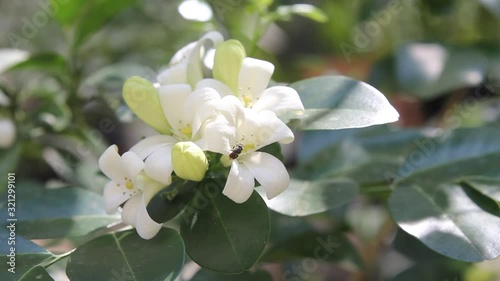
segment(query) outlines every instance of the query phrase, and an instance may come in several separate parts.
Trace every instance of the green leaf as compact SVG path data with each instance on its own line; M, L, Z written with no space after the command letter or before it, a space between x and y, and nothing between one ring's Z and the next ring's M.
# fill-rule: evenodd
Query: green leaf
M387 184L389 175L396 173L405 160L401 155L406 155L415 148L415 142L422 138L422 132L415 130L403 130L399 131L389 130L383 126L369 128L338 131L308 131L302 136L299 145L299 155L308 159L300 161L292 174L302 179L316 179L330 177L345 177L350 178L361 185ZM314 142L314 146L309 145Z
M439 179L444 180L455 179L462 176L482 175L485 176L490 175L494 176L498 175L498 170L494 169L496 161L495 155L500 155L500 142L496 141L500 138L500 131L493 127L485 127L478 129L471 128L465 129L458 129L448 133L432 138L416 140L414 149L407 154L405 163L399 168L398 172L395 176L397 180L402 180L411 175L415 175L412 180L426 181L430 184L439 182ZM426 176L417 176L426 172ZM431 173L434 177L428 177Z
M262 254L269 238L270 222L268 210L262 199L255 191L247 201L241 204L235 203L221 193L221 184L214 180L205 182L193 200L186 208L181 225L181 234L186 245L186 250L191 259L204 268L223 273L241 273L251 268Z
M259 270L255 272L247 272L237 275L233 274L229 275L222 274L205 269L201 269L196 273L190 281L232 281L236 280L241 281L273 281L272 277L265 271Z
M493 259L500 255L500 241L498 237L500 230L500 211L492 209L488 202L481 202L477 199L473 200L467 187L451 183L442 183L435 181L426 184L410 182L399 187L392 193L389 199L389 208L394 219L403 230L416 237L430 248L446 256L456 259L469 262L477 262L489 259Z
M304 80L296 82L289 86L297 90L306 109L305 114L299 119L294 119L297 117L289 116L288 118L293 119L290 124L294 129L305 130L328 130L352 128L358 128L387 123L398 121L399 115L397 112L390 104L384 95L374 88L366 83L342 76L324 76Z
M16 168L22 155L22 151L23 147L20 143L16 143L16 144L8 149L4 150L0 150L0 180L4 183L8 183L8 174L16 172ZM0 187L0 194L3 194L7 189L7 184L2 184Z
M339 262L347 265L353 268L359 268L363 267L363 262L356 249L352 243L342 234L338 233L320 233L316 231L311 231L295 236L290 237L271 246L262 258L263 262L281 262L285 260L293 260L307 258L313 258L318 262Z
M476 190L485 196L499 203L500 205L500 179L491 178L473 177L463 178L463 182L472 188Z
M22 62L12 66L9 70L26 70L24 69L33 70L37 70L63 76L68 74L67 66L68 67L66 59L62 56L58 54L54 53L42 53L40 54L34 54Z
M20 281L34 281L32 280L41 281L54 281L54 280L48 273L43 266L36 266L24 274L19 280Z
M183 266L184 260L184 246L181 238L177 232L168 228L162 228L158 234L150 240L144 240L137 234L135 230L131 230L102 236L92 240L79 247L70 255L66 271L68 276L72 281L105 280L163 281L174 281L179 274Z
M82 43L85 39L98 30L113 16L122 10L136 3L136 0L115 1L109 0L91 0L87 1L83 0L79 0L65 1L65 3L59 3L59 0L52 0L51 3L53 7L57 7L55 14L55 18L64 26L73 26L75 30L74 33L74 43L76 46ZM90 18L93 20L88 20Z
M272 210L285 215L292 216L306 216L324 212L328 210L336 208L345 204L354 199L358 192L358 184L351 180L339 178L333 178L314 181L304 181L296 179L292 179L288 188L282 193L271 200L265 199L267 206Z
M269 153L277 158L281 161L284 162L284 157L281 150L281 145L277 142L275 143L273 143L259 149L258 151L263 152Z
M116 216L107 215L104 207L104 203L101 195L77 188L70 188L48 189L36 182L17 182L15 189L17 228L16 233L30 239L41 239L65 237L75 237L84 235L98 228L104 227L118 220ZM3 196L0 202L0 219L4 222L7 218L7 196Z
M0 280L17 280L33 267L50 258L54 257L49 251L22 237L17 233L17 229L14 230L15 236L14 234L15 239L11 238L10 230L3 225L0 231L0 241L3 241L0 245L0 261L3 266L0 272ZM11 267L8 263L10 263L12 254L11 247L14 247L15 257L15 273L12 273L6 270ZM14 222L16 228L20 225L16 222ZM27 280L36 280L34 279L24 279ZM16 241L14 245L12 241Z
M117 14L124 9L136 3L136 0L124 0L120 1L106 0L96 0L92 1L86 1L85 3L87 6L84 15L81 17L76 26L75 37L75 45L77 46L84 42L88 37L97 31L111 18L116 14ZM88 20L89 16L92 20Z
M23 50L17 49L10 49L6 48L8 49L0 49L0 74L11 67L26 60L29 56L29 52Z
M479 85L483 81L488 65L488 58L479 49L469 49L447 48L439 44L429 43L416 43L404 46L398 50L396 57L396 73L402 89L410 93L413 93L422 98L429 99L444 94L449 91L467 87Z
M273 17L277 20L290 20L292 15L294 14L302 16L318 22L324 23L324 22L328 21L328 16L320 9L312 5L306 4L295 4L293 5L283 5L278 7L275 13L276 15Z

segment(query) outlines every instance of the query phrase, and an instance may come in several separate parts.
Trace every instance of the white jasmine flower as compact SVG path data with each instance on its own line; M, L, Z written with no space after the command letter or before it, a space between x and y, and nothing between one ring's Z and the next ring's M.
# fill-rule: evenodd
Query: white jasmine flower
M222 192L236 203L243 203L250 197L255 186L254 178L263 186L269 200L278 195L288 187L290 179L287 171L282 162L271 154L257 151L259 149L274 142L289 143L293 141L294 137L292 132L271 110L263 110L258 112L242 107L240 102L234 96L228 96L223 98L224 105L220 109L221 114L217 115L212 121L207 123L205 127L205 145L208 150L222 154L221 160L231 166L227 181Z
M157 76L157 80L160 85L179 84L188 84L194 87L199 80L203 79L203 57L205 56L209 49L207 45L211 44L213 48L223 42L223 36L217 32L213 31L206 34L198 41L190 43L175 53L171 60L167 69L163 71Z
M6 148L10 147L14 143L16 136L16 129L15 125L13 121L7 118L0 118L0 136L1 134L0 143L0 148Z
M112 145L102 154L99 160L99 166L102 171L111 181L104 187L104 199L105 207L108 213L116 211L119 206L125 203L121 214L124 222L133 226L137 229L138 234L145 239L149 239L155 236L161 228L161 224L153 221L146 210L146 206L154 195L163 188L163 185L153 181L142 173L145 166L144 162L133 152L127 152L120 156L116 145Z
M267 61L246 57L244 49L240 42L235 40L228 40L216 48L215 58L213 72L215 78L204 82L202 86L217 89L222 96L231 95L237 96L241 101L245 107L258 111L269 110L273 111L278 115L291 112L302 114L304 111L304 107L297 92L293 88L284 86L276 86L267 88L274 71L274 65Z
M172 136L162 135L147 137L130 149L142 159L145 159L145 173L153 179L167 185L171 183L171 175L175 168L172 162L172 149L177 142L184 141L192 141L194 146L204 141L201 138L200 129L205 120L214 114L216 107L220 100L220 96L215 90L207 88L199 89L192 92L190 86L186 84L175 84L160 87L159 92L160 101L165 117L168 121L171 127ZM198 150L193 148L190 152ZM199 170L207 169L202 167Z

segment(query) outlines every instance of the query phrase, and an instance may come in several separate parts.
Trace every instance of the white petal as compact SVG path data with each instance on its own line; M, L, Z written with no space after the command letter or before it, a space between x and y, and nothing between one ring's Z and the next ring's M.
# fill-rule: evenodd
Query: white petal
M266 110L270 110L274 112L278 115L289 112L295 112L298 114L304 113L304 107L300 98L296 90L290 87L282 86L276 86L264 90L260 97L253 105L252 109L258 111Z
M123 170L121 165L122 161L120 156L118 153L118 148L116 145L112 145L106 149L99 159L99 167L104 174L109 178L115 181L119 182L123 181L126 176L127 176L126 171Z
M144 168L144 163L140 157L136 154L133 152L128 151L122 155L121 160L122 169L123 169L130 179L134 179Z
M288 187L290 180L289 175L285 167L281 161L275 157L267 153L259 152L255 152L243 160L243 164L248 168L252 175L259 182L266 192L268 199L271 199L278 195Z
M171 175L173 171L173 167L171 161L171 156L172 144L168 144L158 149L148 156L145 162L145 170L146 175L159 182L165 185L171 184Z
M132 147L130 151L138 155L141 159L145 159L147 157L153 152L162 147L166 145L172 145L178 141L177 139L171 136L165 135L156 135L154 136L148 137L142 140Z
M243 61L238 80L238 87L239 91L238 95L241 97L246 96L252 97L254 102L258 98L267 87L268 84L274 71L274 65L269 62L248 57L243 60Z
M213 115L221 102L221 98L219 94L213 89L209 88L204 88L193 91L188 97L185 102L184 107L185 120L191 119L192 137L196 135L202 124L207 118ZM188 116L186 115L192 113L192 116Z
M196 89L209 88L211 88L217 91L220 95L222 97L229 95L234 95L232 92L230 88L220 81L219 80L207 78L208 79L203 79L198 82L196 86Z
M178 130L183 127L181 123L186 120L182 120L183 114L184 105L188 96L191 92L191 87L186 84L176 84L174 85L168 85L160 87L159 92L160 103L161 103L165 116L173 128Z
M161 72L157 77L157 80L160 85L181 84L187 83L187 62L184 62L177 64L170 67Z
M290 128L282 121L278 118L274 112L267 110L265 110L258 113L258 116L260 127L257 133L259 140L260 144L263 146L276 142L284 143L285 144L293 142L294 138L294 135Z
M127 200L132 197L132 191L126 188L124 183L119 183L111 181L105 185L103 193L104 202L105 208L108 213L112 213L116 211L117 207Z
M154 237L161 229L162 225L157 223L153 220L151 218L147 212L146 207L141 207L145 205L143 203L142 205L137 214L135 224L136 229L139 235L144 239L150 239Z
M145 188L143 195L141 199L141 203L138 209L138 212L135 218L135 226L139 235L144 239L150 239L154 237L161 229L162 225L152 220L147 211L146 207L154 195L164 187L157 185L155 186L150 186L147 188Z
M123 207L121 214L122 221L125 223L135 227L136 218L142 204L143 200L142 201L143 195L144 194L140 193L134 196L127 201Z
M174 54L169 63L169 65L174 65L184 61L187 60L187 59L196 45L197 43L197 41L193 41L195 42L192 42L183 47Z
M203 129L202 134L203 143L197 143L202 150L207 150L218 153L226 155L230 153L232 144L235 140L236 134L236 127L228 122L226 118L220 114L213 119L208 122Z
M3 118L1 119L0 120L0 136L1 134L0 143L0 148L6 148L11 146L15 140L16 134L16 128L12 120L4 118Z
M232 161L231 168L228 177L227 181L223 190L223 194L232 200L237 203L242 203L246 201L251 195L253 191L254 187L254 178L251 173L244 165L240 165L237 161Z

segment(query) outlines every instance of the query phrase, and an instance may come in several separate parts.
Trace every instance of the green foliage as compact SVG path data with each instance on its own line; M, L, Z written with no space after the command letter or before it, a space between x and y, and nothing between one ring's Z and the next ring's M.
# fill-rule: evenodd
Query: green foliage
M84 244L75 250L70 256L67 267L67 274L70 279L75 281L96 279L99 280L111 280L115 278L138 281L142 280L147 281L155 280L160 281L174 281L179 274L184 262L184 245L181 238L177 232L171 229L163 228L155 238L145 241L134 231L127 231L101 236Z
M40 239L82 236L92 231L105 226L118 220L116 216L107 215L104 209L104 203L101 196L95 193L81 189L68 187L56 189L48 189L39 183L31 182L20 182L16 184L16 209L17 227L16 234L31 239ZM6 221L8 213L7 211L8 205L6 204L7 196L3 196L1 203L1 217L3 222ZM46 207L51 205L51 209Z
M328 210L336 208L351 201L357 195L358 189L358 185L353 180L338 178L329 178L331 179L303 181L298 179L292 179L288 188L280 195L270 200L265 199L267 205L270 209L279 213L291 216L306 216L324 212Z
M293 119L290 123L295 129L304 130L328 130L352 128L358 128L395 121L398 117L398 113L393 109L383 94L368 84L347 77L339 76L325 76L298 81L289 86L296 89L300 96L306 110L304 115L299 119Z
M249 269L257 262L263 251L269 237L270 226L269 213L263 200L256 191L245 203L238 204L221 194L220 186L213 180L201 185L200 190L187 207L182 217L181 228L181 234L186 245L186 251L192 260L207 269L224 273L241 273ZM217 260L212 257L212 253L217 253Z

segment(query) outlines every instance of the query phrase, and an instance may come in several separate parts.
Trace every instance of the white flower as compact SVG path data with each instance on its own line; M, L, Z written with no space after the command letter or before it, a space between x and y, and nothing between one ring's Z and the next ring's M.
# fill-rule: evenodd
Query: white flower
M240 102L234 96L228 96L223 98L224 105L220 109L221 114L217 115L212 122L208 122L205 127L206 149L222 154L221 161L228 162L231 166L227 181L222 192L236 203L243 203L250 197L255 186L254 178L263 186L269 200L278 195L288 187L290 179L286 169L282 162L270 154L256 151L265 146L276 142L287 143L293 142L294 137L292 132L271 110L263 110L258 112L242 107Z
M0 148L7 148L11 146L14 143L16 135L16 128L14 123L12 120L5 118L0 118L0 136L1 134L0 143Z
M274 71L274 65L269 62L244 56L244 48L237 40L229 40L218 46L216 51L213 72L215 78L205 82L203 86L217 89L222 96L230 95L234 95L238 97L246 108L250 108L256 111L270 110L275 112L278 115L291 112L298 114L302 114L305 110L298 94L293 88L284 86L276 86L267 88Z
M223 38L221 34L213 31L206 34L196 42L192 42L182 48L174 54L169 64L170 67L163 71L157 76L157 80L160 85L179 84L188 84L194 87L199 80L203 79L203 59L208 51L207 45L211 44L214 49L219 44L223 42Z
M99 166L102 171L111 181L104 187L104 199L105 207L108 213L116 211L119 206L125 203L121 214L123 222L134 226L141 237L145 239L149 239L155 236L160 230L162 225L152 220L147 211L146 206L155 194L163 188L163 185L153 181L141 173L145 166L143 161L133 152L127 152L120 156L116 145L112 145L102 154L99 160Z
M166 119L171 126L172 136L162 135L148 136L130 149L142 159L145 159L145 172L149 177L166 185L171 184L171 174L174 169L172 163L171 155L173 146L180 141L192 141L196 144L203 142L199 130L206 119L213 115L217 106L220 101L220 96L215 90L207 88L198 89L192 92L190 86L186 84L175 84L160 87L159 92L160 102Z

